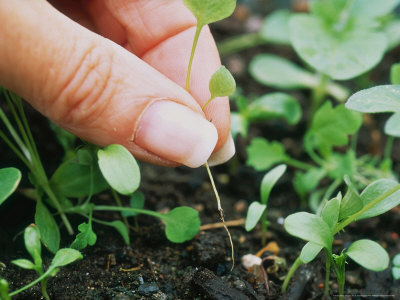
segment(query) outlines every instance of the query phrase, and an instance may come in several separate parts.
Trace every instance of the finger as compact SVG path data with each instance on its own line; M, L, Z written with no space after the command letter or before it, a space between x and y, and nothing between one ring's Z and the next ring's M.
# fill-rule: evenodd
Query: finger
M183 4L181 0L92 0L86 2L88 10L100 33L106 32L107 24L101 20L115 18L112 23L119 22L126 32L127 39L124 46L141 57L151 65L184 88L188 63L194 35L195 19L191 13ZM208 29L204 28L200 38L193 65L190 92L202 106L209 98L208 82L212 74L217 70L220 65L219 57L215 43ZM227 98L217 99L208 105L205 112L207 119L211 120L217 129L219 138L215 150L219 150L227 142L230 126L229 103ZM230 147L231 151L230 156L234 154L234 148Z
M149 162L163 164L183 164L193 167L199 166L207 160L215 146L217 139L216 128L206 120L198 104L187 92L137 57L116 44L93 33L62 15L45 1L12 1L0 0L0 17L4 26L0 32L0 84L20 94L42 113L67 130L95 144L104 145L115 143L124 145L138 158Z

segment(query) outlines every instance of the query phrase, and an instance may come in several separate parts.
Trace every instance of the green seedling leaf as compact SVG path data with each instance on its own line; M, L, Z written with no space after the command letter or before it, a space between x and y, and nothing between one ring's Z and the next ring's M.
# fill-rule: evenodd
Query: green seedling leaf
M270 142L262 138L253 138L250 144L247 148L248 157L246 165L251 166L257 171L261 171L265 170L269 168L273 165L282 162L284 162L287 158L284 147L281 143L274 141L275 142Z
M286 165L281 165L277 166L271 170L263 177L260 188L261 201L263 204L267 204L270 193L272 189L278 180L279 180L286 170Z
M35 222L40 231L41 238L44 245L48 248L51 253L56 253L59 248L60 240L60 233L59 228L54 218L42 201L38 201L36 207Z
M348 144L348 135L356 133L362 125L362 116L358 113L350 111L343 105L339 105L333 108L331 102L327 101L318 109L313 118L311 126L305 137L305 143L314 148L324 148L336 146L342 146Z
M391 83L394 85L400 85L400 63L396 63L398 64L393 64L391 67L391 74L390 72Z
M351 8L351 14L355 16L367 17L372 18L376 18L384 16L392 12L399 4L400 0L378 0L380 1L372 0L355 0Z
M362 209L363 205L363 203L359 194L356 188L353 184L350 179L347 175L344 175L344 180L347 186L347 191L346 193L340 202L340 209L339 220L341 220L345 218L354 214Z
M18 169L14 168L2 168L4 169L0 169L0 205L15 191L21 179L21 173Z
M236 4L236 0L183 0L184 5L193 13L197 20L197 26L201 28L203 26L226 18L232 14L235 8Z
M236 112L231 112L231 133L233 138L235 139L238 134L239 134L243 135L241 136L246 138L249 125L249 121L248 121L246 116Z
M186 241L190 240L199 232L200 228L200 221L198 213L196 210L190 207L183 206L181 207L177 207L161 217L165 223L166 229L165 228L167 238L172 242L177 243L182 243Z
M322 219L327 223L331 230L333 234L333 231L338 221L339 216L340 204L340 200L336 197L327 202L322 211L321 214Z
M247 116L250 121L260 121L274 119L283 118L291 125L298 123L301 117L301 108L297 100L291 96L287 94L283 93L272 93L263 96L253 101L248 107Z
M387 135L390 135L396 137L400 137L400 113L395 113L387 120L385 124L384 131Z
M331 0L325 1L315 0L311 0L311 12L316 16L320 18L328 25L332 25L336 23L340 17L340 15L345 8L346 8L346 4L347 0Z
M64 158L69 158L74 156L74 149L77 138L76 136L61 128L54 124L54 123L50 122L50 127L54 133L56 137L57 140L62 147L64 151L65 155Z
M233 94L236 88L236 83L232 75L229 71L225 66L220 66L218 70L213 74L209 82L209 88L211 95L211 99L218 97L222 97L229 96Z
M142 209L144 206L145 201L145 197L143 193L138 191L137 191L131 196L130 201L130 207L133 208ZM122 212L122 215L126 217L135 216L139 214L140 213L132 212Z
M385 34L368 29L363 26L351 26L340 32L329 27L324 20L318 17L309 15L293 15L289 22L292 44L299 56L306 62L318 71L327 75L334 79L341 80L349 79L359 75L373 68L382 58L385 52L387 44Z
M393 259L393 265L397 267L400 267L400 254L396 254Z
M251 231L256 225L262 216L267 206L266 204L262 204L257 201L253 201L250 205L248 209L246 218L245 227L246 231Z
M304 173L297 171L294 178L293 184L296 191L301 197L305 197L307 193L313 191L317 187L319 183L323 178L326 174L325 170L321 168L313 168Z
M322 189L318 189L310 193L310 195L308 199L308 205L313 212L317 214L320 213L321 208L321 204L324 199L323 198L325 193L325 189L321 188Z
M95 233L93 232L91 224L85 223L83 223L78 226L78 229L80 232L76 237L70 247L77 250L81 250L85 248L89 245L92 246L96 243L97 237Z
M59 267L61 267L69 264L75 261L83 258L82 254L78 251L74 249L68 248L63 248L59 250L58 250L53 259L51 263L47 272L49 272L49 270L53 270Z
M396 47L400 44L400 20L398 19L394 19L392 20L391 20L385 24L383 29L386 35L388 45L387 46L387 51L391 50Z
M0 278L0 299L5 300L9 300L11 299L9 295L9 287L8 282L4 279Z
M89 166L93 165L93 160L92 153L90 150L86 149L79 149L76 154L76 156L78 160L79 164L87 166Z
M366 187L361 194L361 199L363 202L363 206L364 206L373 201L399 184L391 179L381 179L373 182ZM373 217L382 214L390 210L400 204L400 191L397 191L374 206L368 210L358 217L358 220Z
M302 239L324 247L327 249L331 249L333 240L332 232L327 223L319 216L312 214L304 212L300 212L288 216L285 220L284 225L286 231L290 234L297 237Z
M378 272L387 269L389 264L389 256L386 250L376 242L367 239L363 239L352 243L348 250L348 251L345 253L357 263L366 269Z
M36 265L29 260L25 259L17 259L10 262L16 265L21 268L31 270L37 270L37 269Z
M400 254L398 254L393 258L393 262L392 273L393 277L395 280L399 280L400 278Z
M269 42L279 44L290 45L290 37L289 28L288 24L291 13L289 10L277 10L266 17L263 21L262 26L259 33L263 39Z
M317 244L310 242L308 242L302 249L301 251L300 258L303 263L308 263L315 259L315 258L323 248L323 247Z
M270 54L259 54L252 59L248 70L255 80L262 84L277 88L288 89L307 88L311 88L319 84L314 75L289 61L278 56Z
M58 195L66 197L83 197L102 192L109 187L101 173L98 166L94 161L92 166L86 165L87 161L85 160L84 165L77 162L78 158L74 157L60 165L59 167L50 179L50 183L53 189Z
M120 234L124 240L124 241L128 246L130 243L130 241L129 232L126 226L122 221L116 220L115 221L109 222L107 222L107 226L108 225L115 228Z
M353 177L357 170L357 161L355 152L351 150L347 150L347 152L343 154L334 152L330 154L329 158L324 165L324 167L328 173L328 176L332 179L342 179L346 175Z
M35 224L31 224L25 229L24 234L24 241L26 249L33 259L35 267L39 269L42 265L41 250L41 240L40 242L41 236L39 230L39 229Z
M110 145L103 149L98 151L98 161L100 169L104 177L113 189L114 189L121 194L126 195L130 195L139 187L140 181L140 172L139 167L135 159L127 149L121 145Z

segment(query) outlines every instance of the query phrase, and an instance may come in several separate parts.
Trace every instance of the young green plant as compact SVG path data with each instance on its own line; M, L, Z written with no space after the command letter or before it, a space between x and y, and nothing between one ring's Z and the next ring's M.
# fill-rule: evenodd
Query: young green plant
M392 275L395 280L399 280L400 278L400 254L396 254L393 258L392 264L393 262L392 271Z
M279 165L274 168L267 173L263 178L261 184L260 192L261 198L261 202L257 201L252 202L248 208L245 226L246 231L251 231L255 227L257 223L261 220L262 230L262 237L261 244L264 245L266 244L266 235L268 223L267 218L267 206L270 193L272 189L276 183L286 170L286 165Z

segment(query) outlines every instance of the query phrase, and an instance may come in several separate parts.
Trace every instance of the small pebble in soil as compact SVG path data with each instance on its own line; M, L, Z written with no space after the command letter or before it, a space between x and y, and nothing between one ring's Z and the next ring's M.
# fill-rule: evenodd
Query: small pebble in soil
M260 265L262 261L263 260L259 257L255 255L251 254L247 254L242 257L242 263L245 268L249 268L253 266L254 265Z
M158 286L155 282L152 282L148 283L143 283L143 284L139 286L138 290L139 294L145 296L156 292L159 291L159 287Z
M242 281L238 279L233 282L233 283L236 289L237 288L239 290L244 290L246 288L246 284Z

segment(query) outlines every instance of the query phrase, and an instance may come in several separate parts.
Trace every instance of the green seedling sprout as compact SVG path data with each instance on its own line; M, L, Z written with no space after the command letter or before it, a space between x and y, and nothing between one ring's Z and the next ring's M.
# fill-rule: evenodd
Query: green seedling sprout
M282 292L285 292L289 283L290 279L296 270L304 263L311 262L323 248L325 252L326 269L325 288L325 295L327 296L329 292L329 276L331 267L333 267L338 279L340 294L340 299L343 299L345 263L346 258L349 257L363 267L373 271L381 271L387 268L389 263L389 258L387 253L378 243L368 240L359 240L353 243L348 249L343 251L339 256L332 253L332 245L334 240L334 236L339 233L350 224L358 220L372 217L383 214L396 206L400 204L400 184L394 180L388 179L382 179L375 181L366 187L361 194L357 192L347 177L348 189L343 199L340 194L326 203L320 215L312 214L304 212L295 213L287 217L284 224L286 231L290 234L308 242L303 248L300 255L296 260L290 269L286 278L282 286Z
M14 168L4 168L0 169L0 205L15 191L21 179L21 173L18 169Z
M183 0L185 5L193 14L197 20L197 24L188 65L185 89L190 92L190 77L194 56L201 30L207 24L221 20L231 15L236 7L236 0ZM209 83L210 94L210 99L202 106L203 111L207 105L216 97L230 96L234 92L236 85L232 76L225 67L220 67L212 76ZM234 259L234 249L231 235L225 223L223 210L221 204L220 198L217 190L214 181L211 171L207 162L205 164L215 195L221 220L228 235L232 250L232 266L231 270L233 270L235 262Z
M393 262L392 271L392 275L395 280L399 280L400 278L400 254L396 254L393 259L392 264Z
M261 202L257 201L252 202L248 208L245 226L246 231L251 231L256 225L261 218L262 232L262 245L266 245L266 235L268 223L266 213L269 196L272 189L276 183L286 170L286 165L279 165L273 169L268 172L264 177L261 183Z
M9 296L9 287L8 282L4 279L0 278L0 299L5 300L10 300L11 298Z
M36 225L32 224L25 229L24 236L25 245L26 249L31 256L33 261L26 259L21 259L13 260L12 263L24 269L36 271L39 275L37 279L25 286L13 292L9 293L10 297L15 295L23 291L40 282L42 294L45 299L50 300L50 298L47 292L47 283L50 277L55 276L60 267L67 265L79 259L83 259L80 252L74 249L66 248L58 250L53 259L50 265L46 271L44 272L41 255L41 244L39 228Z

